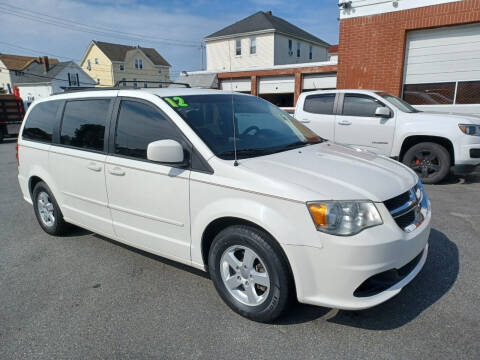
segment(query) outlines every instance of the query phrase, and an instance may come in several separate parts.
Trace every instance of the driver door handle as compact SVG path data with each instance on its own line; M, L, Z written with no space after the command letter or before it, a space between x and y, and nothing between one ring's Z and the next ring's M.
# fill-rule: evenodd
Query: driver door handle
M90 162L87 166L87 168L93 171L97 172L101 171L102 167L99 165L98 165L94 162Z
M123 176L125 175L125 171L123 170L119 167L115 167L109 170L110 175L111 174L117 176Z
M338 122L339 125L343 125L347 126L352 124L352 122L347 120L342 120Z

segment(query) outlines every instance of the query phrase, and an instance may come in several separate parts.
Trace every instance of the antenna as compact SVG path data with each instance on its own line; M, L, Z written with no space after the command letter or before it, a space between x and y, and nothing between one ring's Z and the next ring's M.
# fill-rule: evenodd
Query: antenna
M234 104L233 85L233 81L232 72L231 61L230 46L230 42L229 40L228 45L229 69L231 77L230 78L231 96L232 114L233 134L234 155L234 166L238 166L239 165L237 157L236 131L236 127L234 111Z

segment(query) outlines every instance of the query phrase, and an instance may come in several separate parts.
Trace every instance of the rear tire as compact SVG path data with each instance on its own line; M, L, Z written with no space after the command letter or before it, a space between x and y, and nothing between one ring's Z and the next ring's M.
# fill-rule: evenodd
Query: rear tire
M408 149L403 158L402 162L416 172L421 179L423 183L430 184L435 184L440 182L449 174L451 163L450 153L443 146L436 143L428 142L424 142L415 145Z
M235 225L222 230L214 239L209 253L208 264L211 278L220 296L231 309L243 316L258 322L270 322L281 316L288 306L292 290L292 283L288 266L283 255L274 243L270 235L263 231L253 227L242 225Z
M50 189L45 183L41 181L35 185L32 198L35 214L40 225L44 231L51 235L63 235L69 232L71 228L70 224L66 223L64 220L63 215Z

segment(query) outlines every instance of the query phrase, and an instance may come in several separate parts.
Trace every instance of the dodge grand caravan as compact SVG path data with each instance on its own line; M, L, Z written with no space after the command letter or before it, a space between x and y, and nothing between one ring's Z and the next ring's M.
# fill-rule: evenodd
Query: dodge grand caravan
M367 151L336 145L321 138L287 114L264 100L252 96L211 90L168 88L160 89L83 91L52 96L34 103L28 110L18 142L19 181L25 200L32 204L40 226L51 235L65 234L73 224L141 249L208 271L221 298L235 311L251 319L266 322L280 316L293 296L303 303L343 309L363 309L377 305L394 296L419 273L426 260L431 216L430 205L418 176L407 167L393 160Z

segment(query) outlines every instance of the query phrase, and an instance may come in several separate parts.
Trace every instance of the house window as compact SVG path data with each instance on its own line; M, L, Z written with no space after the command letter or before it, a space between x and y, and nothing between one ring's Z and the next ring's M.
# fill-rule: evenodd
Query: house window
M288 41L289 56L290 54L290 57L293 53L293 42L290 38Z
M297 45L297 57L298 59L301 55L301 51L300 53L301 48L301 44L298 40Z
M120 71L124 71L125 69L124 64L120 64L119 67Z
M94 58L95 64L99 64L98 58L95 58L95 60Z
M79 78L78 73L67 73L68 77L69 86L80 86L79 82Z
M313 46L310 45L309 48L309 59L312 60L313 58Z
M97 83L99 86L100 82L100 78L97 78Z
M87 69L90 70L91 70L91 62L89 58L87 61Z
M125 88L126 84L126 78L122 78L122 84Z
M135 59L135 69L143 69L143 60L141 59Z
M256 37L252 37L251 39L250 37L250 54L256 54Z
M132 80L134 81L133 86L135 88L137 88L138 84L137 83L137 79L135 78Z
M148 87L148 83L146 80L144 83L144 88L147 88Z
M235 39L235 52L236 56L241 56L241 39L237 39L236 41Z
M162 68L159 68L158 71L159 74L163 73L162 72Z

